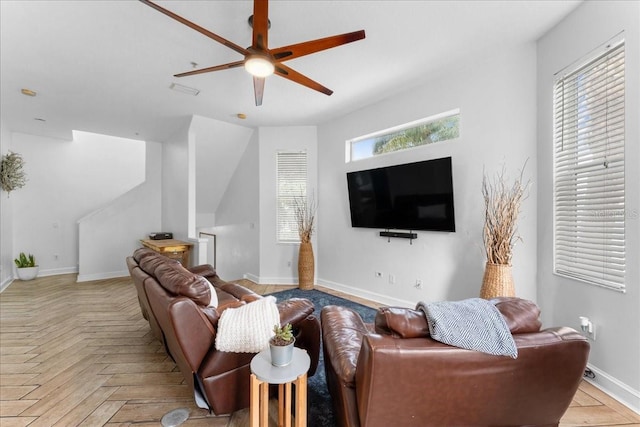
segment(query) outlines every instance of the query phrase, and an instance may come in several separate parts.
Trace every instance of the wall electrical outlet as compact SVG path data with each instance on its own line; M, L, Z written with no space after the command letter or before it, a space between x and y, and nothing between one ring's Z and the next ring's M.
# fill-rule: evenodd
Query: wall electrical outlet
M596 327L593 323L588 317L580 316L580 328L584 336L594 341L596 340Z
M396 280L396 279L395 275L391 274L389 276L389 284L395 284Z
M416 279L416 281L414 287L417 289L422 289L422 281L420 279Z

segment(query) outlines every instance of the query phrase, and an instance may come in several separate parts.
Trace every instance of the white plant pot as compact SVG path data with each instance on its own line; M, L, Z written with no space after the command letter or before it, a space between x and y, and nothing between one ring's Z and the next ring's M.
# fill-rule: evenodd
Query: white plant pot
M18 278L23 281L27 281L32 280L37 277L39 270L39 266L34 267L16 268L17 272Z

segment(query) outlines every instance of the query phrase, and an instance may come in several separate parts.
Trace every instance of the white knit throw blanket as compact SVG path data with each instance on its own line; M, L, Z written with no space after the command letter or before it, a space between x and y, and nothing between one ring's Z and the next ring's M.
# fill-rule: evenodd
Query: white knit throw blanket
M273 330L275 325L280 325L280 318L276 303L276 298L272 296L267 296L237 308L229 308L224 310L219 320L215 344L218 351L246 353L257 353L266 348L270 339L274 334Z

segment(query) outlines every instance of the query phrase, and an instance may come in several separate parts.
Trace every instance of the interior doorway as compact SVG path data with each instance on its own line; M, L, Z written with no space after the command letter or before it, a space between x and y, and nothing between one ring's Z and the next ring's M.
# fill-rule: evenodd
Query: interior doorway
M206 263L211 264L215 270L216 268L216 235L211 233L199 232L199 238L208 240L207 241L206 245L207 249Z

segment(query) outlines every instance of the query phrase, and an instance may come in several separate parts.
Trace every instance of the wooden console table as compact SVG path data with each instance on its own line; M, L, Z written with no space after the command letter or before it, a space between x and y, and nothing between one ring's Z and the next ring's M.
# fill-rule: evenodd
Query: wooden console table
M189 267L190 257L190 251L193 244L191 243L173 239L154 240L148 239L139 240L142 244L142 245L166 256L173 259L177 259L185 267Z

